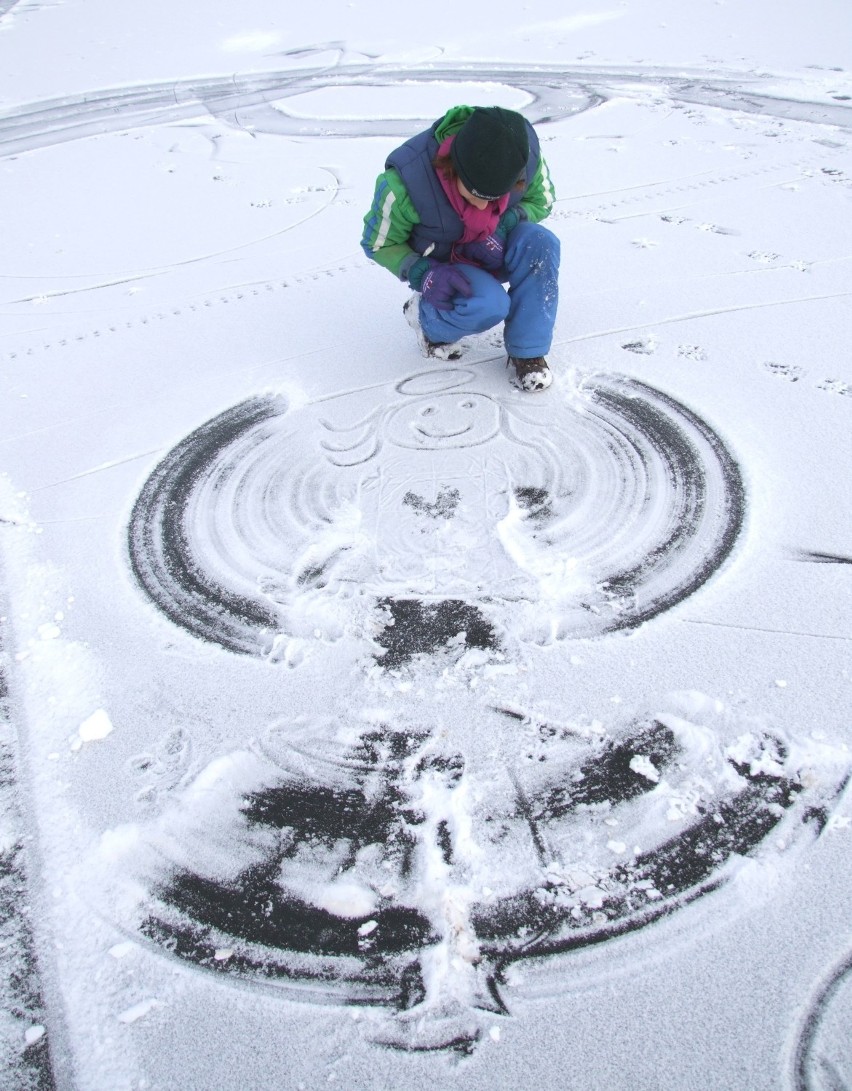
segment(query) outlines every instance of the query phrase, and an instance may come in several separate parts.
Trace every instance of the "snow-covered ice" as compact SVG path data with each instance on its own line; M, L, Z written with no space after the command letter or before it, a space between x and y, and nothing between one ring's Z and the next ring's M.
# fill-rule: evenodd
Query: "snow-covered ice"
M0 370L0 1085L78 1089L457 1088L508 1091L519 1086L823 1091L852 1085L852 941L850 937L852 545L852 220L852 21L842 0L800 6L763 0L624 0L555 9L544 0L394 11L371 0L335 1L296 13L271 3L0 0L0 153L3 181ZM401 311L408 291L365 259L358 242L376 175L392 147L458 102L508 105L536 123L559 198L548 224L562 240L561 299L549 391L529 396L509 386L500 331L469 340L459 362L424 361Z

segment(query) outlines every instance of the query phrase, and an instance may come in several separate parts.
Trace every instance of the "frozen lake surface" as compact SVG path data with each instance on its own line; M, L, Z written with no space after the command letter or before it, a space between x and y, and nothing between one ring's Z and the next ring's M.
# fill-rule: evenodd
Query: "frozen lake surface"
M404 13L338 0L291 17L266 0L241 5L0 2L0 152L3 183L0 357L0 1084L11 1089L464 1089L564 1088L828 1091L852 1086L852 942L849 937L852 737L852 361L852 62L847 5L821 0L804 12L764 1L591 3L556 17L544 0L471 12L445 2ZM358 244L374 181L391 149L458 102L517 108L536 125L558 196L547 224L562 240L561 300L548 391L526 395L509 386L500 329L466 342L458 362L424 361L400 309L409 292L365 258Z

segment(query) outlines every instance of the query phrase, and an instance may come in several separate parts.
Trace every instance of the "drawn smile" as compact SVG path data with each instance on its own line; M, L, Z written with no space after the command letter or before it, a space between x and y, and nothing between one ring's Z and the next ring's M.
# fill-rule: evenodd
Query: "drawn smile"
M426 429L420 426L415 427L415 431L428 439L453 439L466 434L472 430L472 426L470 424L462 428L454 430L444 430Z

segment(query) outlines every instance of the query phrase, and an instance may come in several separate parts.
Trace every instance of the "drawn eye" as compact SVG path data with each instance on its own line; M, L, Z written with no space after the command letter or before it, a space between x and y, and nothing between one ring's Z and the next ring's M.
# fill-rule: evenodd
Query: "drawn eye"
M460 403L460 407L464 409L474 409L474 403L469 400L464 402Z
M426 416L433 415L436 411L434 407L430 406L425 408L421 412L421 416Z

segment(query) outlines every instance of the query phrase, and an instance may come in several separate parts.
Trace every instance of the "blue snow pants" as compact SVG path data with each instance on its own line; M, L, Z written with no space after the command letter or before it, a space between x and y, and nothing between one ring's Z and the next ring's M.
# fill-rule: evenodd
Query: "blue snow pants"
M427 338L436 343L456 342L465 335L481 333L504 321L504 341L508 355L521 358L544 356L550 349L558 302L558 282L560 243L554 234L539 224L520 222L508 236L503 268L495 275L477 267L464 264L459 266L469 278L473 291L471 297L455 296L453 310L443 311L420 299L420 324Z

